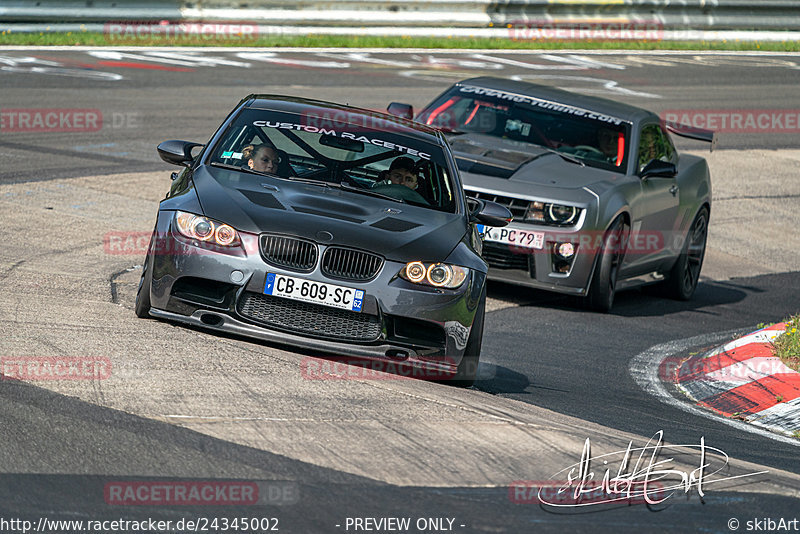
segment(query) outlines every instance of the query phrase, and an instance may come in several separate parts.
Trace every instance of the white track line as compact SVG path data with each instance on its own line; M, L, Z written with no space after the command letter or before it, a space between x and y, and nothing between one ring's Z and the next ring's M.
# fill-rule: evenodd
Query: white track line
M738 430L748 432L796 446L800 446L800 441L792 438L761 429L740 421L719 416L688 402L677 399L668 392L662 383L658 375L659 364L665 359L687 351L692 348L721 343L742 331L738 329L729 331L706 334L656 345L634 357L630 362L629 371L632 377L644 391L651 394L664 403L689 413L725 424Z

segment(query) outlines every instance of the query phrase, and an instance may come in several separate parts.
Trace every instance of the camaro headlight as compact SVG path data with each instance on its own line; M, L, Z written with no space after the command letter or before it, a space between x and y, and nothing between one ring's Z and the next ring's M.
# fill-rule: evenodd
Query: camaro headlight
M578 207L544 202L534 201L530 203L525 215L525 219L531 222L543 223L544 224L563 226L575 224L579 219L582 209Z
M399 276L408 281L419 284L453 289L458 287L463 284L467 277L469 269L464 267L440 263L425 264L419 261L414 261L406 264L406 266L400 271Z
M226 224L214 221L205 217L185 212L178 211L175 218L178 231L184 236L188 238L227 247L230 246L237 246L241 243L237 230Z

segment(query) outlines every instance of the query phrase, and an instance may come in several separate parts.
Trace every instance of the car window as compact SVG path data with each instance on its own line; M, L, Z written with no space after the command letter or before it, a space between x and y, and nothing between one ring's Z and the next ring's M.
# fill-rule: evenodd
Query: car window
M644 127L641 132L638 156L638 171L641 172L648 163L654 159L675 163L676 151L672 142L668 134L658 124L651 124Z
M588 165L625 173L631 127L629 122L597 112L554 103L527 96L470 86L455 86L420 113L416 120L455 134L478 133L542 146L569 154L584 161Z
M264 171L254 167L251 155L255 152L276 163L265 172L284 179L301 179L322 181L332 184L350 186L412 204L452 212L456 209L455 187L441 146L400 132L387 121L386 128L371 128L360 125L341 123L315 126L305 121L302 115L262 110L248 109L241 112L222 135L209 160L211 164L238 167L247 170ZM258 152L266 147L266 153Z

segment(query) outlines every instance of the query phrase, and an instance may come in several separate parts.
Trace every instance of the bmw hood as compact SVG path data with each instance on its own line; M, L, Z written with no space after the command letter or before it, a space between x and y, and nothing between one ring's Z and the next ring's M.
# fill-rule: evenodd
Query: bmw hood
M621 176L621 174L568 161L553 151L535 145L475 133L452 136L449 140L465 185L479 187L486 187L488 182L492 184L491 189L516 189L527 184L543 187L566 189L580 189L602 181Z
M306 238L326 245L337 244L375 252L391 260L408 261L415 259L427 261L444 261L443 251L451 252L465 235L467 228L463 215L443 212L334 188L260 176L202 165L194 171L193 180L204 215L250 233L274 233Z

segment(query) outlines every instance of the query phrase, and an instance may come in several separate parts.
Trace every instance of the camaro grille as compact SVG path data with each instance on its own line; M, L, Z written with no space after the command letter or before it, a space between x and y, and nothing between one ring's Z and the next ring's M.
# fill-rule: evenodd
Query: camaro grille
M511 212L515 220L524 220L530 203L528 200L475 191L465 189L466 194L471 197L495 202L504 206Z
M329 247L323 255L321 269L323 274L330 277L346 280L362 281L371 279L376 276L383 264L383 258L377 255L352 249L333 247Z
M375 341L381 333L382 327L377 316L333 308L325 306L248 292L243 294L238 307L238 312L243 316L272 328L302 334L348 341Z
M508 245L496 243L485 242L483 247L482 256L491 267L502 269L520 269L525 271L529 271L529 261L533 262L533 255L529 254L518 254L512 251Z
M302 271L312 271L317 263L318 251L317 245L313 242L290 237L271 235L260 235L260 249L262 256L268 263L291 270Z

